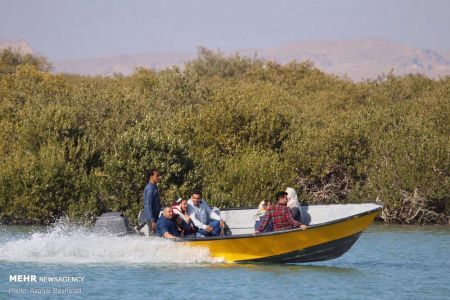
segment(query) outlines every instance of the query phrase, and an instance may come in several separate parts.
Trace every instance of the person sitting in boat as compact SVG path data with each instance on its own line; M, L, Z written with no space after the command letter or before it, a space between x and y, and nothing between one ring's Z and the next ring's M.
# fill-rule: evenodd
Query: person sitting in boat
M178 238L180 237L180 233L178 232L177 227L174 221L173 220L173 211L172 207L164 207L163 211L163 215L159 218L156 224L156 232L159 237L163 237L169 239L173 239Z
M291 209L292 213L294 219L300 222L301 222L301 206L296 192L294 188L289 187L286 189L287 197L287 207Z
M271 205L270 201L264 200L260 202L260 203L258 206L258 211L254 218L255 220L255 227L254 225L255 230L259 228L259 226L263 220L267 212L267 208L271 206ZM272 231L272 221L270 221L268 225L265 229L264 232L268 232Z
M291 210L287 206L287 193L283 191L276 194L276 198L278 203L268 208L265 216L263 220L258 229L255 230L254 234L258 234L264 231L268 225L270 221L272 221L273 231L286 230L299 227L306 230L307 226L302 224L293 218Z
M194 190L188 202L188 215L198 229L197 234L198 237L219 236L225 227L225 223L215 211L211 209L205 201L201 199L202 194L200 190Z
M174 219L179 231L183 235L187 235L194 234L197 232L197 228L189 216L187 212L187 206L188 208L187 200L185 199L179 198L172 206L174 214Z

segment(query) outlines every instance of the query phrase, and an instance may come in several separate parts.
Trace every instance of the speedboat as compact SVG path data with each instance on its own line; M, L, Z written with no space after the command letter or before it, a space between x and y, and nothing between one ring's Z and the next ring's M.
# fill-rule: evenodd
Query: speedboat
M299 228L258 234L254 236L254 216L257 212L257 208L247 209L222 209L219 214L229 227L230 235L211 237L186 237L178 241L183 244L190 247L196 247L207 248L212 257L221 259L229 263L255 263L259 262L274 263L301 263L328 260L338 258L349 250L363 232L374 220L383 208L379 205L370 203L358 204L306 205L301 205L301 222L308 225L307 230ZM101 222L106 227L111 227L109 223Z

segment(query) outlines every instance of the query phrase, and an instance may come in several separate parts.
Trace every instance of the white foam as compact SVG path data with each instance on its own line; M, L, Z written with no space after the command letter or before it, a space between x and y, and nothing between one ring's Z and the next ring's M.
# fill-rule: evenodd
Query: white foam
M5 243L0 244L0 261L51 263L86 264L95 263L128 264L195 264L219 262L219 260L211 258L207 249L190 247L171 241L156 237L128 236L121 237L98 235L84 228L60 224L44 233L34 233L26 238L10 240Z

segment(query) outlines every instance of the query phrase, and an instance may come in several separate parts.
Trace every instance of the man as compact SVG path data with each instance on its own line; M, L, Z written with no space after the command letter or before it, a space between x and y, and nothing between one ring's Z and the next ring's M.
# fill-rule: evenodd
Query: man
M156 224L156 231L158 236L163 237L168 239L172 239L179 238L180 236L175 223L172 219L173 217L173 211L172 207L165 207L163 210L163 217L159 218Z
M303 229L307 229L307 226L297 221L293 218L291 210L287 206L287 192L277 192L276 197L278 203L268 208L265 216L259 227L255 230L254 234L258 234L264 231L271 220L272 222L273 230L276 231L282 230L286 230L299 227Z
M147 223L149 230L149 234L154 234L156 230L156 224L158 220L160 213L161 208L160 201L160 195L157 186L158 182L159 184L160 177L159 173L157 169L151 169L148 174L149 181L145 188L144 193L144 211L145 219Z
M188 214L191 219L196 227L198 227L198 232L199 236L219 236L223 228L225 228L225 224L218 214L211 210L207 203L201 199L201 191L197 190L194 190L188 202Z

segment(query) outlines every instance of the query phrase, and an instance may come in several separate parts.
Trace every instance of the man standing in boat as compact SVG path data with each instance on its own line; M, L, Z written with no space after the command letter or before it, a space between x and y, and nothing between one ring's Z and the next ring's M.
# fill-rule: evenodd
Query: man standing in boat
M292 212L287 206L287 192L277 192L276 197L278 203L268 208L265 216L259 227L255 230L254 234L258 234L264 231L268 225L271 220L272 222L273 230L276 231L283 230L287 230L299 227L306 230L307 226L302 224L293 218Z
M148 173L148 177L149 181L145 188L144 193L144 211L145 219L147 223L149 230L149 234L154 236L157 226L156 224L159 218L161 208L160 199L160 195L158 190L157 185L160 179L160 175L157 169L151 169Z

